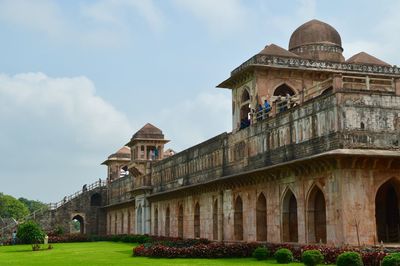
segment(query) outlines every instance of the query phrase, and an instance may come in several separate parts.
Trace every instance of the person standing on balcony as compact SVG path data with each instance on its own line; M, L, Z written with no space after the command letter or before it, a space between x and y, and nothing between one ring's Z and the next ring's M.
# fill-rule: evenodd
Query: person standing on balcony
M268 118L269 114L268 116L269 111L270 113L271 107L267 99L265 99L264 102L264 119L267 118Z

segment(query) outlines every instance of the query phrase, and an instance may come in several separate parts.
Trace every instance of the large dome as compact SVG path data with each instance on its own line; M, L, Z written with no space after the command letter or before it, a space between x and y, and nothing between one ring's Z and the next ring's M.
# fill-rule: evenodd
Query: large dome
M294 49L298 47L310 44L333 44L341 47L342 44L340 35L333 27L326 23L322 22L318 20L312 20L307 22L296 29L292 34L289 43L289 50Z
M341 38L338 32L333 27L326 23L316 20L312 20L307 22L296 29L292 34L289 43L289 51L298 55L303 58L316 60L340 62L344 62L344 58L342 54L343 50L342 46Z

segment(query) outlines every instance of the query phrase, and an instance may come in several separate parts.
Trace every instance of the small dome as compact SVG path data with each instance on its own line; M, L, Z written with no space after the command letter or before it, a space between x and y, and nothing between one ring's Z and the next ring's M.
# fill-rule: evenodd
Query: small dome
M342 44L340 35L333 27L328 24L318 20L314 19L302 25L295 30L292 34L290 38L289 45L289 51L298 47L310 44L333 44L341 47Z
M161 130L153 125L149 123L148 123L144 126L132 136L132 140L135 139L164 139L164 136Z

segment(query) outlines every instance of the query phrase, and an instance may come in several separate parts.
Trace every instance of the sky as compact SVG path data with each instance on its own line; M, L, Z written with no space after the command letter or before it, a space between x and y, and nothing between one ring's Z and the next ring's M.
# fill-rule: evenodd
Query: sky
M398 47L400 40L400 1L383 1L250 0L77 0L73 1L27 0L0 0L0 192L47 202L55 202L100 178L106 179L106 167L99 164L127 142L147 121L160 128L170 142L167 147L180 151L226 131L231 131L231 95L229 90L214 87L230 76L230 71L271 43L287 48L291 33L300 25L312 19L317 19L329 23L341 34L345 58L363 50L391 64L400 64L400 53Z

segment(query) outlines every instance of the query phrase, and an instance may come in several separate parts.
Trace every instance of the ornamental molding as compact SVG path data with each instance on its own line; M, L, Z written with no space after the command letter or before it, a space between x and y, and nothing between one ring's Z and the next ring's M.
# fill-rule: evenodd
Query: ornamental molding
M260 66L283 67L303 69L318 70L328 70L344 72L349 72L377 74L400 75L400 69L396 66L384 66L376 65L360 64L344 63L336 62L322 61L307 59L275 56L258 54L254 56L242 64L231 72L231 76L237 74L247 68L251 66Z

